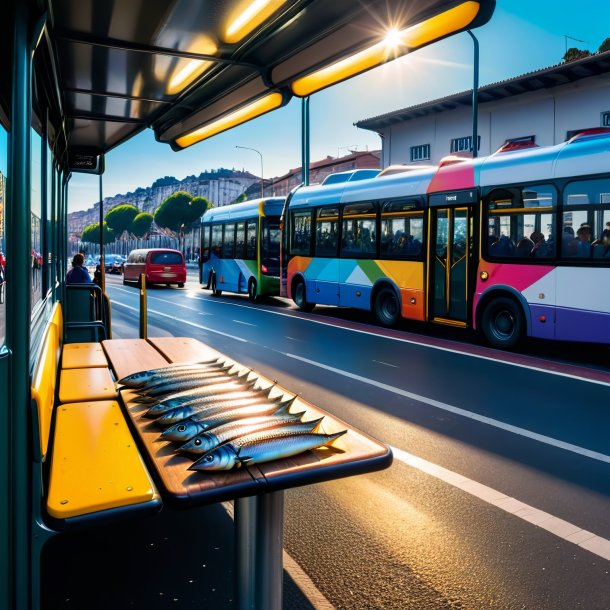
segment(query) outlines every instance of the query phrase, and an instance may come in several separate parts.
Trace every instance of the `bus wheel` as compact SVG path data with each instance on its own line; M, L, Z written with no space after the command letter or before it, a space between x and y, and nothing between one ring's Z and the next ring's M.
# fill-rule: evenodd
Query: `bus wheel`
M184 286L184 283L178 283L178 287L181 288L185 287Z
M395 292L392 288L386 286L377 293L374 303L374 312L377 319L382 325L390 327L396 325L400 317L400 305Z
M491 301L484 310L481 320L481 329L488 343L495 347L506 349L511 349L515 347L523 337L524 321L523 315L519 306L513 299L506 297L501 297Z
M257 292L257 284L256 280L252 278L249 282L248 287L248 297L250 301L254 303L258 301L259 300L259 296Z
M297 307L301 311L312 311L315 306L314 303L307 302L306 297L306 288L302 279L298 279L293 286L293 299Z
M222 290L218 290L216 287L216 277L214 274L212 277L211 284L211 288L213 296L221 296L222 292Z

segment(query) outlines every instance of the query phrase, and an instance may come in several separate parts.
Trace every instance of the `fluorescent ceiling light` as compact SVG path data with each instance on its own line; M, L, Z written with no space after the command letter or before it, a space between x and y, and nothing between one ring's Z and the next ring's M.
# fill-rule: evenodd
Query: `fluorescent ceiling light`
M280 6L284 4L287 0L253 0L255 1L242 2L232 16L223 36L224 42L232 44L240 41L273 14L277 11Z
M300 97L304 97L322 89L368 70L450 34L463 29L473 22L479 12L480 6L479 2L469 0L453 8L413 26L400 31L390 30L382 41L362 51L319 70L297 79L292 83L291 88L294 94Z
M216 120L176 139L175 142L179 147L184 148L203 140L211 137L264 114L281 106L283 102L283 95L277 92L273 92L245 106L238 110Z

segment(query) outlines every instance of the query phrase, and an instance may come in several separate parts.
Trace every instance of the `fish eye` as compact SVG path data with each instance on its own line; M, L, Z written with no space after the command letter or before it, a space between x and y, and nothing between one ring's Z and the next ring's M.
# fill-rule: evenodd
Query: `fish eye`
M182 425L178 426L177 430L181 432L184 432L186 430L186 426L185 425Z
M201 445L202 442L201 439L195 439L194 443L196 446Z
M205 457L205 461L208 462L208 463L213 461L214 459L215 458L211 455L209 455Z

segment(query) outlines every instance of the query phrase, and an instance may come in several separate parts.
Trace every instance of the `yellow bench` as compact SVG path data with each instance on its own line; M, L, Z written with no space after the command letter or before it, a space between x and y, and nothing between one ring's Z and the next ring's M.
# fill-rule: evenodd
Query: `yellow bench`
M54 312L51 322L47 325L39 358L33 375L31 392L33 417L36 422L35 461L41 465L36 487L43 496L46 514L67 524L75 519L86 520L112 514L116 515L125 509L157 510L160 506L159 495L140 455L120 406L115 400L100 400L95 396L64 404L55 402L60 354L60 335ZM92 387L88 375L97 370L107 380L112 396L116 396L113 379L107 367L61 370L61 384L65 384L68 399L91 393ZM42 464L49 461L48 478L43 475ZM39 521L44 524L45 514L41 513Z

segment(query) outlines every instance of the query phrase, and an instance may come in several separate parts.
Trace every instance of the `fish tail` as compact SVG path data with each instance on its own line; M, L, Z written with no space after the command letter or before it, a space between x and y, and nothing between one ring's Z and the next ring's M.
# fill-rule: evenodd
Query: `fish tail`
M324 445L328 445L331 444L340 437L347 433L347 430L343 430L338 432L330 434L324 435L327 439L327 440Z

